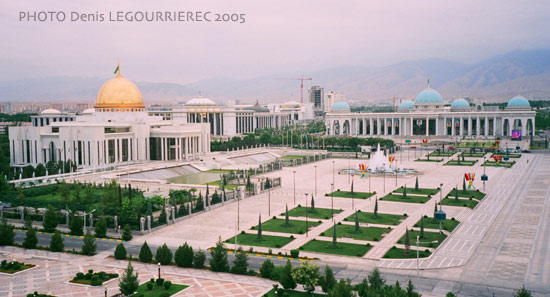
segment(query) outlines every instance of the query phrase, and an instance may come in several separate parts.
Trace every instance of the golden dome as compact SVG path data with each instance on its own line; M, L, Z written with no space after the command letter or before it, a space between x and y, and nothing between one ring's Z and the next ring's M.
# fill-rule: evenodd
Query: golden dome
M105 111L136 111L136 109L144 109L145 107L143 103L142 95L138 88L135 84L118 73L117 76L105 82L99 91L96 100L96 104L95 106L96 110Z

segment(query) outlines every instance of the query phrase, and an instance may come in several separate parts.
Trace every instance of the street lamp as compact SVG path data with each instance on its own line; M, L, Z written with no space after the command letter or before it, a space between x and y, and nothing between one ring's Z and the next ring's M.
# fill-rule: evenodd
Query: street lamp
M306 220L306 237L308 237L308 193L305 193L306 199L305 206L306 206L305 210Z
M332 161L333 167L333 184L335 184L335 161L334 160Z
M296 182L295 175L296 171L294 169L293 171L294 187L294 206L296 203Z
M270 216L270 195L271 197L270 193L271 185L268 189L268 216Z
M485 172L486 165L485 167L486 158L484 155L484 157L483 167L484 171L482 177L481 175L481 179L483 182L483 191L485 191L485 183L488 179L488 177Z
M316 174L317 170L317 165L314 165L314 171L315 175L313 176L315 176L314 186L315 192L314 190L314 194L317 198L317 172Z
M159 262L157 263L158 267L158 277L160 280L161 276L161 263Z
M419 239L420 236L418 234L416 239L417 251L417 276L419 276L419 244L433 243L437 243L438 242L437 240L429 242L420 242Z
M331 184L331 216L333 222L334 220L334 184Z

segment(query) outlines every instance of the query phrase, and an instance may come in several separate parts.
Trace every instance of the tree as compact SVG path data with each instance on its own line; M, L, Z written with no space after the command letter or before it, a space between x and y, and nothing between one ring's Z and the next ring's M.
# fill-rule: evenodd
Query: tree
M132 239L133 237L131 228L129 224L126 224L123 229L122 238L122 240L127 241L133 240Z
M257 233L257 240L261 240L262 238L262 230L261 219L261 215L260 213L259 217Z
M44 215L43 222L42 224L45 232L47 232L52 233L56 231L56 228L58 224L58 219L56 211L53 208L49 207Z
M420 238L424 238L424 224L423 222L424 216L421 217L420 228Z
M64 249L64 240L59 231L56 231L53 235L50 240L50 251L57 252L62 252Z
M343 280L345 279L340 279L340 281L336 283L334 287L329 291L327 296L330 297L351 297L356 296L353 291L353 289L351 283L349 279Z
M107 229L107 223L105 219L106 218L101 217L97 222L94 229L96 237L100 238L104 238L106 237Z
M193 263L194 253L192 247L185 242L184 245L180 246L176 251L174 256L174 260L177 266L184 267L193 267Z
M233 263L233 267L231 267L231 272L237 274L246 274L248 269L248 257L241 247L239 247L236 252L235 258Z
M206 260L206 256L204 252L200 249L194 254L193 261L193 267L195 268L200 269L204 268L204 264Z
M385 281L381 276L379 271L378 268L375 268L368 276L368 282L373 289L378 290L379 290L384 287L385 283Z
M419 189L418 176L416 176L415 186L415 190L418 191Z
M69 227L71 236L72 235L76 235L79 236L83 235L83 220L77 215L73 215L70 221Z
M324 273L320 280L320 284L323 292L327 293L335 286L336 282L333 271L330 267L331 266L326 265Z
M456 200L460 199L458 197L458 190L459 189L455 188L455 200Z
M262 278L270 278L272 273L275 268L274 264L273 263L270 259L266 259L261 266L259 271Z
M295 268L292 272L292 276L296 283L301 284L306 292L310 294L314 293L315 288L318 284L320 279L319 268L317 265L310 265L308 261Z
M405 254L408 255L410 250L410 241L408 228L406 228L405 239Z
M530 291L524 288L526 287L522 286L523 287L518 290L519 291L515 291L514 296L515 297L531 297L532 295Z
M15 236L15 233L12 225L9 225L6 219L3 219L1 224L0 225L0 246L2 246L13 245L13 241Z
M124 243L119 243L116 248L114 254L115 259L120 260L125 260L127 256L127 252L123 244Z
M407 296L408 297L419 297L420 295L416 292L414 291L415 289L414 285L413 285L411 280L409 278L406 290Z
M310 210L311 212L315 212L315 202L314 197L312 194L311 202L311 206Z
M407 198L406 185L404 187L403 194L403 198L406 199Z
M433 216L435 220L436 213L438 210L437 205L437 201L435 201L434 206L434 216Z
M210 251L211 259L210 257L209 263L212 271L217 272L228 272L229 270L227 251L224 246L223 242L220 237L218 241L216 244L215 248Z
M151 250L148 245L146 241L145 241L141 247L139 255L139 259L141 262L150 263L152 260L153 256Z
M285 216L285 226L289 226L290 225L289 222L288 207L288 205L286 205Z
M292 273L292 269L293 271L292 265L289 259L287 259L287 262L282 271L280 275L279 281L285 290L291 290L296 288L296 283L293 278Z
M38 242L38 240L36 234L35 229L31 227L31 229L30 227L26 233L26 236L23 243L23 247L27 249L31 249L35 248Z
M162 247L157 248L155 258L156 261L162 265L168 265L171 263L172 259L172 254L171 250L167 247L166 243L161 246Z
M120 291L123 295L128 296L132 295L137 289L139 286L138 273L134 271L132 264L131 266L131 261L129 261L128 264L126 271L123 274L119 281L119 287Z
M465 178L463 178L463 187L462 191L465 192L466 192L466 187Z
M82 254L87 255L93 255L96 253L96 249L97 245L96 246L95 238L90 231L87 231L85 236L83 240L82 253Z
M332 246L333 248L337 248L337 239L336 228L336 224L334 221L333 228L333 235Z
M46 174L46 167L41 163L40 163L36 166L35 171L35 176L38 177L45 176Z
M378 201L376 196L375 201L374 212L374 216L376 219L378 212Z
M449 292L444 296L447 297L456 297L456 296L453 292Z
M357 234L358 232L359 234L360 230L358 215L358 211L356 211L355 216L355 226L354 230Z

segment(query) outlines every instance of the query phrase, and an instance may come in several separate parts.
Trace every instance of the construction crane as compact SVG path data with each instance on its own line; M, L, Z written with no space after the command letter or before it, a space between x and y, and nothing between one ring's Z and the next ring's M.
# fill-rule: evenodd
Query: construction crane
M300 80L301 84L301 99L300 97L301 101L299 102L303 103L303 84L304 80L312 80L312 78L304 78L303 76L300 78L282 78L280 79L295 80Z

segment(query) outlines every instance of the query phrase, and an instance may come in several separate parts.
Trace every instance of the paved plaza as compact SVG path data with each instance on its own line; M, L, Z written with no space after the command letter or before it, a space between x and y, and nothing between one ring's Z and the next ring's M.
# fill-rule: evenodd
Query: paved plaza
M372 247L360 257L300 251L300 256L319 258L316 263L323 266L327 263L334 267L337 277L346 277L357 283L375 267L379 267L389 280L405 281L410 277L424 296L442 296L450 290L464 296L511 296L512 292L523 285L540 296L550 293L550 206L548 202L550 194L550 154L523 154L512 168L486 167L485 171L489 178L484 190L480 178L484 171L481 158L472 166L444 166L450 158L445 157L443 162L415 162L421 155L420 151L404 151L396 154L398 166L417 169L420 188L443 188L423 203L414 203L378 200L378 214L408 215L397 225L392 226L361 223L362 227L391 227L380 239L372 241L341 237L338 242L364 245L368 243ZM314 195L316 208L342 210L332 218L308 219L320 224L303 234L291 234L296 238L281 248L251 247L256 251L289 254L290 250L299 248L313 239L331 241L332 234L322 234L338 222L351 225L343 220L358 211L373 212L375 201L402 186L414 189L416 175L401 176L374 176L370 178L351 177L341 171L350 168L358 168L359 164L368 164L369 160L334 158L294 167L289 167L262 175L270 178L281 177L283 186L243 200L228 202L223 206L187 218L134 239L126 244L129 250L137 250L144 241L154 247L166 244L173 249L186 242L195 248L208 249L220 239L226 240L242 232L257 234L251 227L258 225L258 215L265 223L273 217L284 219L285 206L290 210L310 203ZM45 284L44 280L50 280L47 292L59 296L94 295L94 289L75 286L66 283L76 272L84 271L95 265L108 272L121 273L126 264L106 258L114 249L107 249L92 258L65 254L60 255L39 251L25 251L13 248L5 248L1 251L11 257L38 264L39 268L10 277L1 276L11 281L0 290L13 291L13 297ZM398 242L407 229L419 229L413 226L425 215L432 218L435 204L455 187L462 188L464 173L475 173L474 187L487 194L475 208L442 205L448 219L453 218L461 223L453 231L443 231L448 238L438 247L420 247L431 251L431 256L420 259L388 259L383 257L392 247L405 248ZM177 281L194 285L185 291L185 296L224 296L211 293L216 290L235 292L226 296L260 296L271 287L271 282L258 278L211 273L207 271L168 267L163 270ZM377 192L369 199L356 199L325 196L335 190L350 191L352 181L355 192ZM143 281L156 274L156 267L135 262ZM110 176L95 175L78 178L84 180L100 181ZM251 267L258 267L265 258L251 256ZM144 183L144 187L158 186L168 190L170 184ZM222 157L218 154L207 158L201 166L208 167L208 162ZM222 163L229 169L234 169L235 163L226 158ZM286 233L263 231L263 235L290 236ZM411 252L416 253L415 238L411 238ZM276 149L268 153L276 156L284 153ZM114 291L117 285L114 281L107 286ZM146 165L156 169L164 164ZM244 154L239 159L254 160ZM292 217L293 220L305 220L305 217ZM426 233L440 230L426 228ZM59 282L60 286L51 286L51 282ZM73 264L76 258L83 259Z

